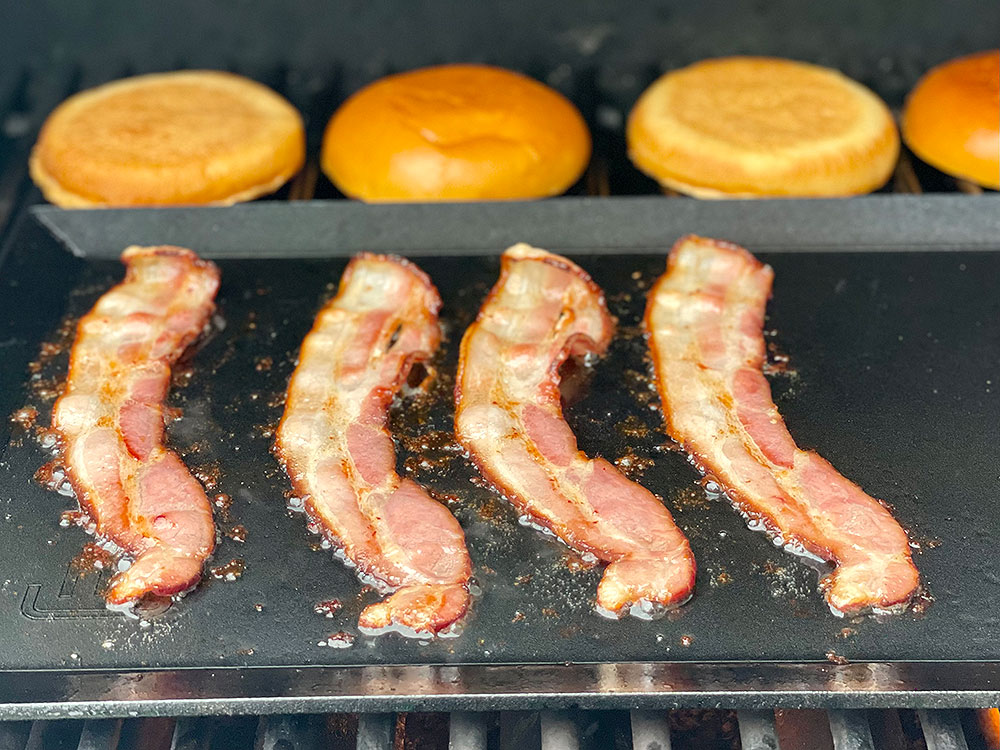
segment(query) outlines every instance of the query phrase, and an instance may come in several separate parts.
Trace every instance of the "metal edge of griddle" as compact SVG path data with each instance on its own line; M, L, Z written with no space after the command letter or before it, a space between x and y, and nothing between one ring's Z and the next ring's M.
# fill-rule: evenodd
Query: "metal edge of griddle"
M775 250L897 250L994 248L1000 229L1000 207L994 194L979 196L931 195L880 195L849 199L730 201L666 201L659 197L561 198L530 202L369 204L350 201L258 202L229 207L69 210L46 206L32 207L32 214L75 255L92 258L116 258L123 247L134 243L183 245L211 258L298 257L331 257L370 249L419 255L493 254L514 242L525 241L566 252L583 254L621 248L636 252L661 252L684 232L714 236ZM250 222L260 231L254 247L241 241ZM836 235L837 243L825 239Z
M272 667L130 671L126 672L83 670L0 671L0 719L28 719L290 713L401 711L510 710L578 707L588 709L683 708L936 708L983 707L1000 703L1000 662L900 662L836 664L816 663L660 663L339 667Z

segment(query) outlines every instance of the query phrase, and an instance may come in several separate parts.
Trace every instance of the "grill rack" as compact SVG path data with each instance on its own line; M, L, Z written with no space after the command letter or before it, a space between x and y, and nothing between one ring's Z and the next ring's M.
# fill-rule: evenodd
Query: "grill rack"
M703 725L704 711L567 712L563 711L502 713L273 715L260 717L0 721L0 750L31 750L54 747L83 750L115 750L128 747L212 750L219 748L253 747L262 750L305 750L315 747L354 748L361 750L438 747L454 750L489 750L512 747L527 750L587 750L607 747L658 750L703 747L741 747L745 750L778 750L790 736L803 743L794 746L855 750L883 747L937 750L987 749L972 710L943 709L910 711L851 709L822 711L782 710L714 711L728 721L732 736L703 743L675 727L679 716ZM97 73L71 65L44 71L10 68L0 72L0 242L24 209L43 200L28 178L27 158L46 114L70 94L119 77L145 72L131 68ZM622 108L603 102L586 82L560 86L573 100L592 103L583 109L594 134L594 154L586 172L569 194L597 196L657 194L661 188L632 167L624 153ZM317 161L323 126L343 97L334 84L281 67L263 72L229 69L262 81L286 96L305 116L307 127L307 162L301 172L268 200L344 199L320 171ZM908 193L939 192L984 193L979 186L944 175L916 159L904 148L890 183L879 192ZM663 191L667 198L682 197L671 191Z
M27 161L33 142L47 114L70 94L122 77L148 72L130 66L114 71L90 71L74 64L45 70L10 67L0 72L0 239L24 207L43 201L40 193L28 180ZM667 197L681 197L677 192L665 190L633 167L626 157L624 138L624 121L629 103L611 100L612 94L602 94L591 75L560 74L559 80L553 80L553 74L541 70L527 72L557 87L579 105L593 133L594 152L584 176L570 190L568 195L613 196L663 194ZM306 73L281 66L258 70L247 70L231 64L224 67L267 84L288 98L306 118L307 156L304 168L287 184L265 200L345 199L319 169L318 156L323 130L329 118L348 92L341 91L336 71ZM879 192L916 194L942 192L980 194L985 191L978 185L946 175L919 161L904 147L891 180ZM174 67L181 69L187 66L181 61Z
M105 719L0 723L0 747L4 750L34 750L53 747L82 750L168 750L224 750L253 747L257 750L312 750L320 747L341 750L437 750L487 750L515 748L521 750L683 750L690 748L741 748L745 750L811 749L820 750L872 750L879 748L942 750L978 750L987 748L971 711L941 710L902 711L882 710L798 711L732 711L530 712L506 713L281 715L256 718Z

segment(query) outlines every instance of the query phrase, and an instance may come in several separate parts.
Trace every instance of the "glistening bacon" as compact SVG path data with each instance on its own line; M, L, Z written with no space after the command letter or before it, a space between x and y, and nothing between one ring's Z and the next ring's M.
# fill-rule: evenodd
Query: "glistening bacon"
M276 451L306 508L360 572L396 593L362 611L359 623L364 628L376 629L397 625L419 632L438 632L458 620L468 608L471 566L461 527L449 511L413 482L396 475L393 443L386 426L388 407L415 362L429 357L439 344L438 293L424 273L403 259L363 253L352 260L343 274L337 296L322 309L301 347L299 362L289 385L285 411L277 433Z
M646 321L664 412L670 434L690 452L698 464L721 482L732 501L747 515L764 523L770 533L794 548L799 547L837 565L824 582L828 602L835 611L849 613L872 608L883 609L906 603L918 589L919 577L911 559L907 536L885 507L840 474L819 455L798 449L771 399L770 388L762 372L766 352L762 332L765 309L774 273L743 248L718 241L691 236L680 239L670 253L667 270L654 286L648 301Z
M558 370L568 356L603 354L611 339L614 326L600 290L580 268L564 258L520 243L504 252L500 278L462 341L456 391L456 433L485 477L509 498L518 510L550 530L570 546L609 563L597 590L598 606L618 614L630 606L671 605L688 599L693 589L696 568L689 544L662 504L645 488L628 480L604 459L588 459L578 448L575 438L562 416Z
M179 593L195 585L216 541L211 508L204 491L175 454L164 446L163 402L170 383L170 367L204 329L214 309L213 301L220 280L217 268L184 248L166 247L128 247L121 256L128 269L124 281L104 294L78 325L66 389L53 410L53 426L61 434L68 474L81 506L95 522L97 535L113 542L135 561L113 580L106 599L112 604L124 604L149 594L166 596Z

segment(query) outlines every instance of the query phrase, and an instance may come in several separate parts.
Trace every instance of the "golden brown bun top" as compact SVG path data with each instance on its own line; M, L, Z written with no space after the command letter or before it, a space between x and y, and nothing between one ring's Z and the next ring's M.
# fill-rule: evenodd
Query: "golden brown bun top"
M483 65L460 64L426 68L384 78L352 95L333 116L325 132L321 161L324 171L344 194L366 200L457 200L538 198L562 193L578 179L590 158L590 135L580 114L566 98L535 80L507 70Z
M638 167L666 185L697 195L844 195L870 191L886 181L898 156L898 136L886 105L867 88L831 69L785 59L754 57L732 57L707 60L663 75L645 91L630 114L627 131L629 154Z
M920 158L947 173L995 189L1000 189L1000 50L992 50L955 59L934 68L922 77L907 99L902 118L903 135L910 149Z
M267 87L237 75L214 71L184 71L123 79L76 94L54 110L44 124L31 158L32 174L49 200L64 206L143 205L230 203L272 191L298 170L304 159L304 131L300 115L287 101Z

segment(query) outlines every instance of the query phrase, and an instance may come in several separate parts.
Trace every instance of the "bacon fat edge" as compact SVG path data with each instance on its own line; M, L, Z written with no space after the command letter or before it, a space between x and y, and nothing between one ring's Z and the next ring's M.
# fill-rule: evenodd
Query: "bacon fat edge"
M396 475L393 443L386 425L390 403L416 361L429 358L438 346L440 335L437 316L441 301L429 278L407 260L363 253L350 262L341 280L338 294L319 313L301 348L299 363L289 384L285 411L277 433L276 452L310 516L317 520L358 571L396 593L362 611L359 624L368 630L399 626L421 633L442 631L463 616L468 607L471 564L461 527L451 513L414 482Z
M121 256L127 268L126 279L103 295L78 325L65 392L53 408L53 426L61 436L65 463L78 500L95 524L96 535L110 541L135 560L128 569L114 577L106 597L110 604L125 604L150 594L164 596L180 593L195 585L216 541L211 507L202 487L175 454L164 446L163 401L170 385L170 367L205 328L214 310L213 300L220 282L217 268L184 248L164 247L129 247Z
M660 501L642 486L625 478L611 463L583 455L561 412L559 369L568 356L603 354L612 338L613 324L600 290L580 268L563 257L520 243L503 253L501 275L462 341L456 388L456 433L483 475L524 514L553 533L570 546L609 563L597 590L597 606L618 615L634 605L673 605L688 599L694 586L695 566L689 543Z
M912 562L907 535L883 504L866 494L815 453L798 449L773 402L762 370L765 360L763 326L766 303L770 295L773 271L739 246L689 235L678 241L670 252L667 269L650 292L645 320L668 432L691 454L697 464L721 483L732 502L748 516L763 523L771 534L793 549L801 549L837 566L822 582L830 608L840 613L887 609L907 603L919 588L919 574Z

